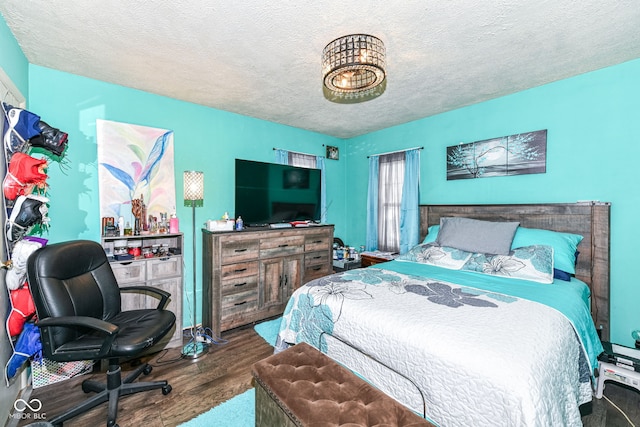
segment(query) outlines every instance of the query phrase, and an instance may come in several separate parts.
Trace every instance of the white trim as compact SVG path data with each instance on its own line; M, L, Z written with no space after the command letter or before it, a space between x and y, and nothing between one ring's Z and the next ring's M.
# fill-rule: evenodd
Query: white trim
M8 101L5 96L9 95L13 98L10 103L16 107L24 108L26 105L26 99L19 90L6 73L2 67L0 67L0 101ZM17 100L19 102L14 102Z

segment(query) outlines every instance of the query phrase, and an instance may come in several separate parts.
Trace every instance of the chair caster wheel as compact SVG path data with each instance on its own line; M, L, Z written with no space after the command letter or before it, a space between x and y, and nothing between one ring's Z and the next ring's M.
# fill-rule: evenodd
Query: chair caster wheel
M152 372L152 368L153 369L151 365L147 365L143 370L142 372L144 375L148 375Z
M172 390L171 384L170 386L169 384L163 387L162 388L162 394L164 395L168 395Z

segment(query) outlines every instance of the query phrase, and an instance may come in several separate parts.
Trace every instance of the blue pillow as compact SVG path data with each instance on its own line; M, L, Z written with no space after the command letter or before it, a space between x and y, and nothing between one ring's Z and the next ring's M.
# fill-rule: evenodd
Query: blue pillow
M571 274L568 273L564 271L554 268L553 271L553 278L565 281L570 281L571 279Z
M433 225L429 227L428 228L427 234L425 237L424 241L422 242L423 244L435 242L437 238L438 233L440 226L438 225Z
M534 245L543 245L552 246L554 250L554 268L570 274L575 274L575 270L577 247L584 237L576 234L557 232L549 230L518 227L515 234L512 244L512 249Z

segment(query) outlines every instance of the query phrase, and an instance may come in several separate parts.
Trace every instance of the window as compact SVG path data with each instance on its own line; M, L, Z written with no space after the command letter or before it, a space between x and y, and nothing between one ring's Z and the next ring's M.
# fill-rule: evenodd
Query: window
M309 168L316 168L316 156L300 153L292 152L288 152L288 164L292 166L304 167Z
M405 253L419 242L419 214L420 148L405 151L369 156L369 182L367 206L366 250L371 251L376 250L391 252Z
M321 169L321 211L320 220L323 224L326 222L327 208L326 198L325 167L324 157L296 152L291 152L286 150L274 148L276 161L277 163L309 168Z
M382 251L398 252L400 247L400 211L405 170L405 152L400 152L380 156L379 160L378 195L378 249Z

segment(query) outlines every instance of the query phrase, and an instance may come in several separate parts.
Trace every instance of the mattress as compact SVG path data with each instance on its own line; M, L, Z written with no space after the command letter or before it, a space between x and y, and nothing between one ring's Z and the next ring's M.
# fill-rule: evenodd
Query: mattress
M582 425L578 406L591 400L593 369L602 350L588 307L589 290L585 284L575 279L547 284L445 269L428 265L393 261L377 266L347 271L317 279L296 290L286 307L276 345L276 352L298 342L307 342L356 372L397 400L441 426L514 426Z

